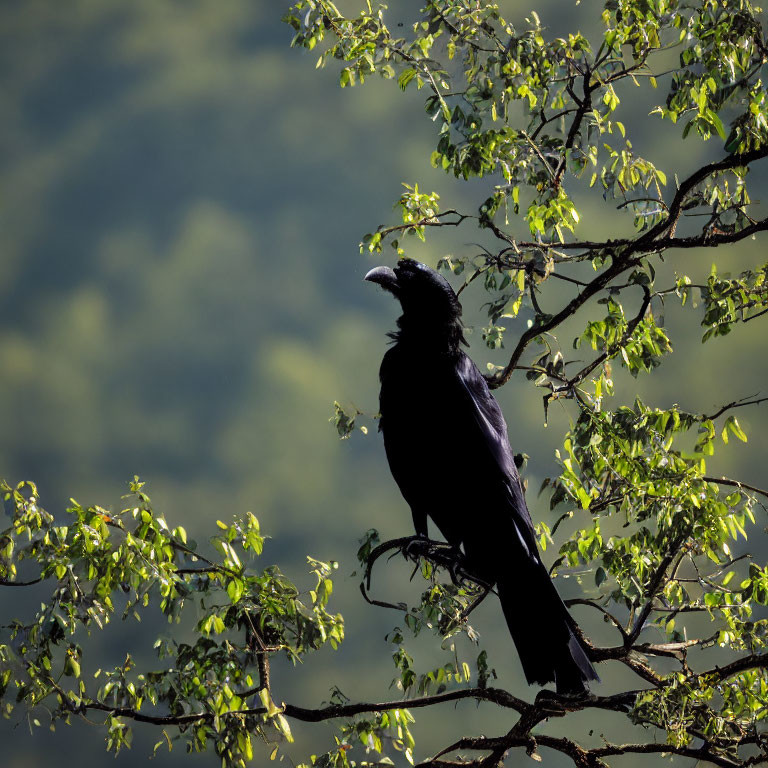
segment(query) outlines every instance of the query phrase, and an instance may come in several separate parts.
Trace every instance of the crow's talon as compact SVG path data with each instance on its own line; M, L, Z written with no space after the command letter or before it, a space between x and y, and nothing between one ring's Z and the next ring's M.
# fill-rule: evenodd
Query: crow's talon
M402 550L403 555L406 560L412 560L417 563L424 554L429 551L429 539L421 535L416 535Z

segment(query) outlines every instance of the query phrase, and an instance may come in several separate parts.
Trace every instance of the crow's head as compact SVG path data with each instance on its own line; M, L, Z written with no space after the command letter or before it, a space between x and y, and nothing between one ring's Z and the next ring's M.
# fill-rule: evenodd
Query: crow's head
M462 307L454 290L444 277L426 265L409 258L401 258L393 269L385 266L377 267L366 274L365 280L379 284L386 290L392 293L401 303L404 318L429 324L435 323L444 324L457 323L462 313Z

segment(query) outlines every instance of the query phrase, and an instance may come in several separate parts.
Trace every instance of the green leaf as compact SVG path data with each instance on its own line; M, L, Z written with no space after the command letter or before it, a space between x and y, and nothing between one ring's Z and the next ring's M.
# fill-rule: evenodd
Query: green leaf
M726 141L726 135L724 127L722 122L718 114L711 109L707 109L706 114L708 120L714 127L720 138L724 141Z
M409 68L402 71L397 80L399 86L401 90L405 90L410 82L415 78L417 74L416 70L412 68Z
M730 416L726 421L725 427L727 427L736 438L743 442L747 442L748 439L746 433L742 429L738 422L737 418L734 416Z

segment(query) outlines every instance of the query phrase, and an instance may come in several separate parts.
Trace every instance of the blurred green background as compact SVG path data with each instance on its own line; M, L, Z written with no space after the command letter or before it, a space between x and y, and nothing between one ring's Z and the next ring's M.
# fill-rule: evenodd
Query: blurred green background
M359 256L358 241L378 224L395 221L394 203L404 181L443 192L448 204L472 208L486 197L491 180L460 187L429 167L434 127L422 110L423 94L380 81L342 91L333 70L314 71L315 56L289 49L291 30L279 22L288 2L249 0L4 0L0 5L0 469L7 480L35 479L45 507L58 514L70 498L118 508L127 479L138 473L167 519L203 540L217 519L252 510L271 537L263 557L305 584L305 555L341 561L333 603L347 619L348 639L339 654L323 651L300 668L276 670L277 697L308 706L320 704L335 683L352 699L394 699L386 633L400 617L363 604L353 572L357 539L370 526L389 537L411 533L410 515L391 479L376 429L340 443L330 422L334 398L373 414L377 409L377 368L397 311L390 299L361 281L372 260ZM652 403L705 411L765 386L764 342L759 322L702 348L697 315L668 309L667 320L677 352L653 379L621 382L619 399L630 402L636 391ZM64 755L84 766L144 762L159 734L137 727L135 748L115 761L104 752L103 732L85 723L50 734L42 710L33 735L21 713L1 723L4 766L55 765ZM553 408L544 428L541 394L520 377L499 393L515 449L531 454L529 499L535 519L552 517L535 492L544 477L557 472L553 454L568 424L568 409ZM448 743L461 730L492 733L509 727L506 714L466 705L417 715L418 755ZM117 624L90 641L91 667L122 662L127 649L151 665L154 636L172 630L163 624ZM710 469L760 484L765 473L765 411L739 412L751 439L715 459ZM687 158L679 160L678 129L659 131L638 107L639 142L667 172L685 172L719 148L686 143ZM488 602L476 619L503 685L529 696L497 606ZM540 16L556 30L594 29L597 4L537 3ZM432 263L446 253L471 254L479 233L455 229L407 253ZM296 760L331 746L331 726L310 727L288 753ZM375 588L390 598L407 593L407 565L393 561ZM751 241L718 256L735 270L762 257L760 243ZM686 264L693 278L707 275L714 253L677 256L669 272ZM213 755L188 758L180 747L157 755L154 765L215 764ZM37 596L2 595L4 619L27 615ZM480 367L505 355L484 349L477 332L472 352ZM480 292L468 300L467 323L482 325ZM393 3L392 19L407 24L417 4ZM505 3L511 21L520 23L532 4ZM575 729L608 729L611 717L601 714L599 728L583 714ZM591 199L581 215L587 221L605 204ZM429 666L429 642L419 642L417 661ZM608 643L612 638L599 626L589 629ZM446 455L446 473L461 474ZM605 686L622 684L609 673Z

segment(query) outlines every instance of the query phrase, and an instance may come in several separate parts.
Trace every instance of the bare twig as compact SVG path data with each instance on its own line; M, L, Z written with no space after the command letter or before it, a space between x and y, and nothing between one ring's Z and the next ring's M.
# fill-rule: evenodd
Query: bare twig
M736 400L726 405L724 405L712 414L703 416L703 420L714 420L726 412L731 409L752 405L756 405L768 401L768 397L763 397L755 399L744 398L740 400Z
M34 585L39 583L42 581L42 577L39 577L32 580L24 581L8 580L4 579L0 579L0 586L7 587L24 587Z
M621 635L625 646L630 645L630 638L621 622L606 609L595 601L583 598L572 598L564 601L566 606L570 607L574 605L583 605L591 607L601 612L613 625L617 629Z

